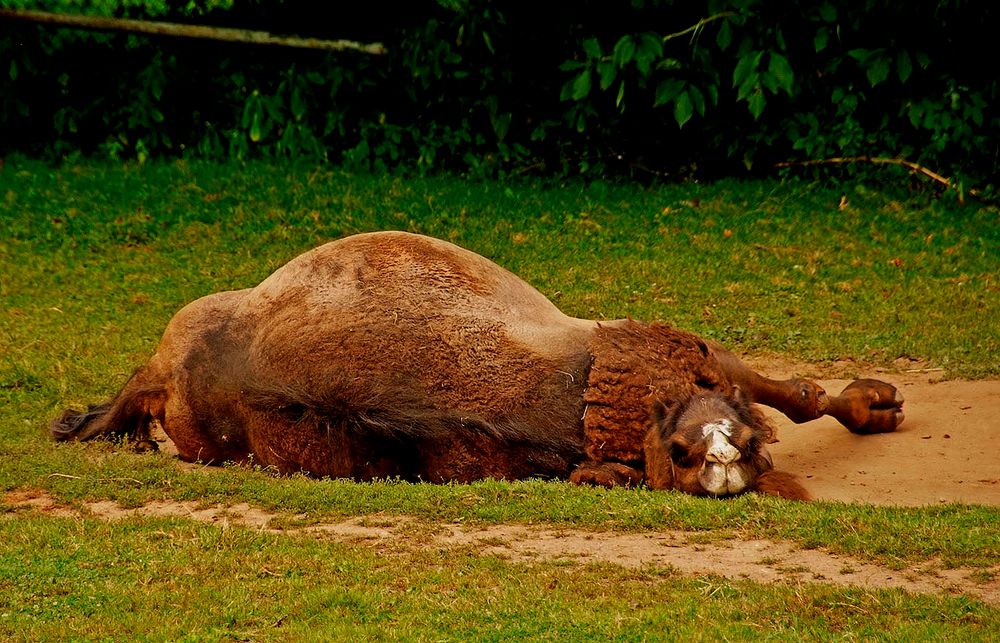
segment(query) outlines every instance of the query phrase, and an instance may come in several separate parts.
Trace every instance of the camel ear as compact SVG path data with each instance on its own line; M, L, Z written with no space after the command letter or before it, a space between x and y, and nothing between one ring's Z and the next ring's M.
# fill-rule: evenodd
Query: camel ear
M662 437L666 437L672 433L675 427L678 413L682 405L676 402L666 403L659 400L653 400L650 412L650 428Z
M793 500L808 501L812 499L811 494L801 485L793 474L781 471L769 470L759 475L749 490L762 494L778 496L787 499Z
M734 384L732 388L732 398L736 404L736 405L744 407L749 406L751 402L739 385Z

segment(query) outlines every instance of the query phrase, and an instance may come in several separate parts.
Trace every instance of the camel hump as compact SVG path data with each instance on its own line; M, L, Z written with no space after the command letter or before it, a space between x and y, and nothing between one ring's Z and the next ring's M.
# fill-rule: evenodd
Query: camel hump
M448 242L412 233L390 231L355 235L327 243L297 257L276 271L256 287L246 303L248 309L264 310L274 303L281 304L290 297L308 299L312 305L337 308L358 305L394 308L398 306L456 313L464 312L474 316L503 314L506 318L545 316L554 319L566 318L547 298L520 278L486 258Z

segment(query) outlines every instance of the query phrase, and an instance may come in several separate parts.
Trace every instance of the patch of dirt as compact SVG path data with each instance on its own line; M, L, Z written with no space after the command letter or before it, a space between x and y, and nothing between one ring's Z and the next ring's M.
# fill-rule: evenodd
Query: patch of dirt
M2 500L16 511L35 511L66 517L94 516L106 520L122 520L133 516L186 518L227 528L234 525L273 533L302 534L391 551L410 551L427 547L448 548L470 548L480 555L494 555L513 561L564 561L571 564L608 563L630 568L656 567L670 569L687 576L717 576L735 580L749 579L762 583L822 583L871 589L897 588L914 593L968 595L995 605L1000 604L1000 565L989 570L939 569L933 565L903 570L894 570L817 549L801 549L791 543L768 540L725 539L699 543L698 534L679 531L661 531L638 534L622 534L514 525L475 526L453 523L430 525L409 518L380 515L363 517L337 522L294 526L308 517L269 513L245 504L203 507L193 502L155 501L138 508L126 509L111 501L88 502L79 510L57 502L41 490L19 490L7 493Z
M764 408L779 428L779 442L770 446L776 467L797 474L816 499L886 505L916 506L951 502L998 506L1000 502L1000 462L996 445L1000 443L1000 380L971 381L957 380L939 381L942 372L924 369L900 373L852 373L847 365L844 375L852 379L820 379L819 383L831 394L837 394L856 377L874 377L894 384L905 396L905 420L895 433L864 436L854 435L829 416L798 426L776 411ZM784 377L797 372L809 376L808 370L764 368L771 377Z

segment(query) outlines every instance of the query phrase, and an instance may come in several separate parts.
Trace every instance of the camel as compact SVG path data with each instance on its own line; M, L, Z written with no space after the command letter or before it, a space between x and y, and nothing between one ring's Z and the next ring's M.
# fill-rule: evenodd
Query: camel
M212 294L190 303L172 318L154 355L111 400L83 411L68 410L51 424L51 435L60 441L118 436L152 449L151 428L157 422L175 444L182 460L215 464L249 461L285 473L303 472L318 477L466 482L481 479L558 478L581 484L647 487L722 498L750 491L806 500L810 494L791 474L775 470L766 446L776 436L757 404L774 407L798 424L830 414L853 433L893 432L903 420L903 397L893 385L873 379L856 380L835 397L807 379L772 380L755 372L721 345L667 325L630 320L596 321L567 316L532 286L484 257L441 240L403 232L375 232L334 240L294 258L253 288Z

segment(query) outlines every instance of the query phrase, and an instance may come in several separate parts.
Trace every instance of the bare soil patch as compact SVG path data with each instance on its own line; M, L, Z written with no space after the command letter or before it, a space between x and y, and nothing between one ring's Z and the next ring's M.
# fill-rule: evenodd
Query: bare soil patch
M624 534L516 525L479 526L454 523L431 524L404 517L376 515L342 521L294 526L309 517L269 513L243 503L231 506L201 506L193 502L160 501L126 509L112 501L90 502L78 509L57 502L43 491L24 489L7 493L2 500L17 511L37 511L54 515L78 518L88 515L108 520L122 520L133 516L156 517L181 517L225 527L236 526L271 532L322 538L371 547L389 555L430 547L471 550L480 555L493 555L515 561L562 561L572 564L603 563L633 568L653 567L673 570L687 576L712 576L735 580L748 579L763 583L822 583L871 589L895 588L915 593L970 596L1000 606L1000 565L989 570L943 569L933 564L907 569L895 570L818 549L802 549L789 542L738 538L705 540L697 532L659 531L640 534Z
M1000 380L940 380L942 373L937 372L867 373L858 376L882 379L896 385L905 395L905 421L895 433L865 436L851 434L834 419L828 417L798 426L780 414L766 409L779 428L779 442L770 447L776 467L798 474L816 499L886 505L916 506L951 502L998 506L1000 502L1000 462L996 445L1000 443ZM830 393L839 393L852 379L819 379L820 384ZM773 376L797 373L812 377L809 367L777 370L773 364L762 367Z

